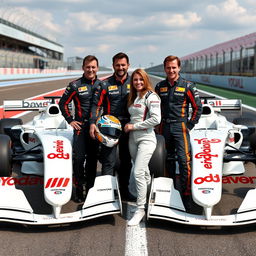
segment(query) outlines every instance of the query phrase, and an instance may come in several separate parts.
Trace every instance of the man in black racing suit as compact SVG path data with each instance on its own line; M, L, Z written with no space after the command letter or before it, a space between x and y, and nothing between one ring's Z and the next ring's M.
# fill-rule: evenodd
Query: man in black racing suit
M161 100L162 122L161 131L165 139L167 151L172 160L177 155L179 165L180 177L181 194L186 208L190 208L191 202L191 153L189 132L199 120L202 110L202 106L199 95L194 83L185 80L179 75L180 69L180 59L175 56L167 56L164 61L164 68L167 78L156 85L155 89ZM175 161L167 161L167 171L169 172L169 176L175 180L175 173L176 165ZM189 106L193 107L190 119L189 117Z
M65 119L74 129L73 144L74 161L73 170L76 188L76 196L75 201L80 202L84 201L86 195L89 189L93 186L96 175L98 147L98 143L90 137L89 132L90 125L89 121L91 110L93 96L100 81L97 78L98 64L98 60L95 56L89 55L84 58L82 67L84 72L82 77L70 83L67 87L59 102L60 109ZM73 101L75 108L75 116L73 117L69 108L69 103ZM84 186L86 183L86 190L84 190Z
M90 132L91 137L95 138L96 119L100 116L102 107L103 107L103 115L112 115L119 119L122 125L122 130L129 121L129 115L127 105L127 99L130 89L130 78L128 74L129 62L128 56L124 53L118 53L113 58L113 64L114 74L102 82L95 93L92 109L92 122ZM128 134L123 131L119 140L119 150L120 166L118 170L117 169L121 195L123 199L130 199L131 197L128 190L129 181L131 166L131 160L128 147ZM114 169L116 162L116 156L117 146L109 147L102 145L101 151L102 169L102 175L114 175Z

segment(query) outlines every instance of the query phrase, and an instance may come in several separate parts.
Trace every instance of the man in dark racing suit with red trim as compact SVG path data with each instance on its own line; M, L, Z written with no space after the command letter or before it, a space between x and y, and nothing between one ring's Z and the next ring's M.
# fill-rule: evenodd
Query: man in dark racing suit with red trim
M84 58L82 67L84 72L82 77L70 83L67 87L59 102L60 109L67 122L73 127L74 131L73 142L74 164L73 169L76 187L76 196L75 201L80 202L84 201L86 195L89 189L93 186L96 175L98 147L98 143L90 137L89 132L90 126L89 122L93 96L100 81L97 78L98 64L98 60L95 56L89 55ZM69 108L69 103L73 101L75 108L75 116L73 117ZM86 190L83 188L86 183Z
M90 135L95 138L96 119L100 116L102 107L103 107L103 115L112 115L119 119L122 125L122 129L130 121L127 105L127 100L130 89L130 78L128 74L129 62L128 56L124 53L118 53L113 58L113 64L114 74L102 82L95 93L92 109L92 122L90 131ZM120 166L118 171L118 177L122 199L130 199L131 197L128 190L129 181L131 166L131 160L128 147L128 134L123 131L119 140L119 150ZM112 147L108 147L102 144L101 152L102 168L102 175L114 175L114 169L116 162L116 156L117 146Z
M161 100L162 119L161 132L165 138L166 148L169 156L172 160L177 155L181 180L180 179L181 193L184 204L187 209L191 207L191 153L189 132L199 120L202 110L202 106L199 95L194 83L185 80L179 75L180 69L180 59L175 56L167 56L164 61L164 68L167 78L156 85L155 89ZM175 173L176 165L175 161L167 161L167 169L171 178L173 178L175 184ZM189 120L189 106L192 106L192 113Z

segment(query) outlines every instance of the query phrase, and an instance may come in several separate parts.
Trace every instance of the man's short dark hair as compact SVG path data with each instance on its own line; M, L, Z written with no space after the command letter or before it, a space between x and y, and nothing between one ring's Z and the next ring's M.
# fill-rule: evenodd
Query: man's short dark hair
M83 67L85 64L85 62L90 62L94 60L97 62L97 66L99 66L98 59L93 55L90 55L86 56L83 60Z
M129 56L128 58L127 54L121 52L117 53L117 54L113 56L112 61L114 65L114 62L118 59L126 58L124 59L126 59L128 64L129 64Z
M170 62L176 60L177 60L177 63L179 67L181 66L181 62L179 58L179 57L172 55L168 56L164 59L163 65L164 63L164 68L167 62Z

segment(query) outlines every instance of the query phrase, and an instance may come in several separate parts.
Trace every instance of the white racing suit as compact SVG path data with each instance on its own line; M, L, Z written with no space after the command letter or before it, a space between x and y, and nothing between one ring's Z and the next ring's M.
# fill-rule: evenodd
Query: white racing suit
M137 195L137 208L144 208L146 203L147 187L150 183L151 179L148 165L154 151L156 147L156 136L154 131L154 127L159 124L161 120L161 116L160 99L157 94L149 90L141 99L138 95L133 104L128 109L131 116L130 119L130 123L134 124L134 130L130 131L129 138L129 149L132 160L133 166L131 173L129 189L132 194L136 194L132 190L133 183L135 178L136 189Z

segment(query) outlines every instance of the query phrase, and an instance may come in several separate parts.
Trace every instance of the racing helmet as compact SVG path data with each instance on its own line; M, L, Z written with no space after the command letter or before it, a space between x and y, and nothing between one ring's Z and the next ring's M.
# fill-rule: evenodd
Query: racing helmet
M96 137L99 142L108 147L112 147L116 145L118 143L120 135L121 135L122 129L120 121L115 117L111 115L104 115L99 118L98 119L96 123Z

